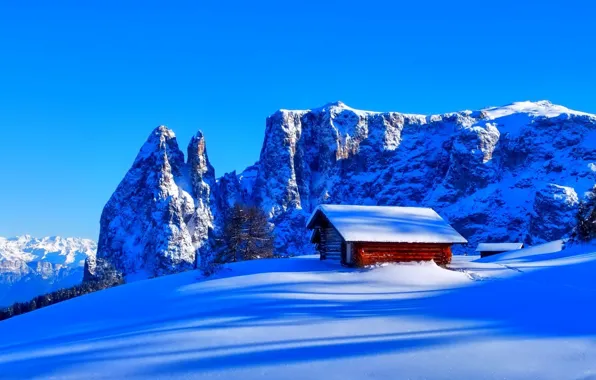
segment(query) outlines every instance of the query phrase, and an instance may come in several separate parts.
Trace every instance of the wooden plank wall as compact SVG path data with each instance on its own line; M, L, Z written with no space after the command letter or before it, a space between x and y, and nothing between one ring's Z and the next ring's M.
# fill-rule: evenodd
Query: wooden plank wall
M341 256L343 244L343 240L340 234L333 227L329 226L321 229L321 240L320 247L321 258L324 259L341 260Z
M450 245L440 244L425 244L403 243L355 243L354 261L355 265L360 267L385 262L397 262L428 261L433 260L439 265L445 265L451 262L452 255Z

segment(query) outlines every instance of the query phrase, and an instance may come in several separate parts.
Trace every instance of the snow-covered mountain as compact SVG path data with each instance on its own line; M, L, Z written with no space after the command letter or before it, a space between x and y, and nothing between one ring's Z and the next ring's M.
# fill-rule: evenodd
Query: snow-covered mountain
M184 155L178 146L174 133L165 127L161 126L154 130L140 151L133 165L103 210L98 248L98 259L106 259L118 269L127 274L135 273L141 277L165 274L192 268L194 264L196 251L207 241L209 228L213 228L213 210L211 188L216 184L214 171L207 158L204 138L200 132L193 138L188 147L188 162L185 162Z
M275 226L276 248L279 253L291 255L312 252L304 225L306 218L319 203L370 204L433 207L469 240L472 248L478 241L523 241L533 244L565 237L573 227L576 206L586 191L596 183L596 116L541 101L515 103L507 106L429 116L388 112L359 111L339 102L308 110L279 110L267 119L265 137L259 161L241 174L227 173L217 180L208 159L204 136L200 133L190 141L186 163L172 131L162 126L156 129L142 148L133 166L108 203L102 216L98 258L108 260L127 274L137 273L152 276L189 269L197 261L209 261L210 243L221 227L223 213L236 202L256 203L267 212Z
M86 258L95 256L97 247L95 242L87 239L73 238L49 237L37 239L27 235L13 238L6 238L0 237L0 306L5 306L18 301L28 301L35 296L80 283L83 278L83 268Z

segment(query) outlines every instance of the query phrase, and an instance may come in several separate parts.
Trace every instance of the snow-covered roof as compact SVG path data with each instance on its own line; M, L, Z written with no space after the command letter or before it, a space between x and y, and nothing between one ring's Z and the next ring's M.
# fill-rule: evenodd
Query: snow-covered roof
M329 205L327 205L319 205L314 211L307 223L307 228L313 228L318 215L322 213L347 242L389 242L412 243L467 243L466 239L430 208L384 206Z
M515 242L516 243L479 243L476 252L501 252L517 250L523 248L523 243L519 243Z

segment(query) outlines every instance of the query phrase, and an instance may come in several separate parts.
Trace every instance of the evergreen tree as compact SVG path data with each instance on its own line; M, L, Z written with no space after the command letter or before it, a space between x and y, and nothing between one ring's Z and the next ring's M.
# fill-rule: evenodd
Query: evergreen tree
M218 258L219 262L235 262L241 260L249 260L261 258L273 257L273 235L266 215L260 208L253 206L244 206L239 204L235 204L226 216L222 244L221 252Z
M269 258L273 256L273 235L266 215L259 207L249 207L246 212L246 234L247 238L246 242L246 246L243 257L244 260L249 260L263 258Z
M229 211L225 219L223 238L222 242L223 246L218 261L223 263L230 262L234 262L238 261L242 258L242 254L246 240L244 228L246 221L246 214L244 209L240 204L235 204Z

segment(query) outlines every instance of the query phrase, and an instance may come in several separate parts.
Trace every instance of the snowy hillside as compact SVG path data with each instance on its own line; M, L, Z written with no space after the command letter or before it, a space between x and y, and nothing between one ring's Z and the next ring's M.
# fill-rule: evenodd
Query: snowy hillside
M313 257L251 261L231 265L217 278L201 280L195 271L132 283L85 296L0 322L0 374L8 378L128 378L309 379L590 379L596 377L596 283L592 280L596 269L596 247L575 246L552 257L538 256L518 262L510 259L507 264L470 262L463 256L456 257L455 271L442 269L431 263L390 265L370 270L349 270Z
M596 184L596 116L572 110L544 101L515 103L507 106L429 116L386 112L361 111L338 102L309 110L280 110L267 118L264 141L259 160L242 173L226 173L218 179L208 159L205 136L199 132L188 145L186 160L172 131L162 126L153 131L131 168L106 206L102 215L98 254L128 275L148 277L188 270L197 262L208 262L213 251L209 245L217 239L223 224L222 216L236 202L258 205L266 211L274 224L276 253L291 255L313 252L304 225L313 208L322 203L432 207L470 242L469 251L479 242L521 241L533 245L567 237L573 227L577 206L587 190Z
M96 243L88 239L72 238L49 237L38 239L26 235L14 238L0 238L0 306L6 306L18 301L28 301L35 296L80 283L83 277L83 268L86 257L95 257L96 251Z

